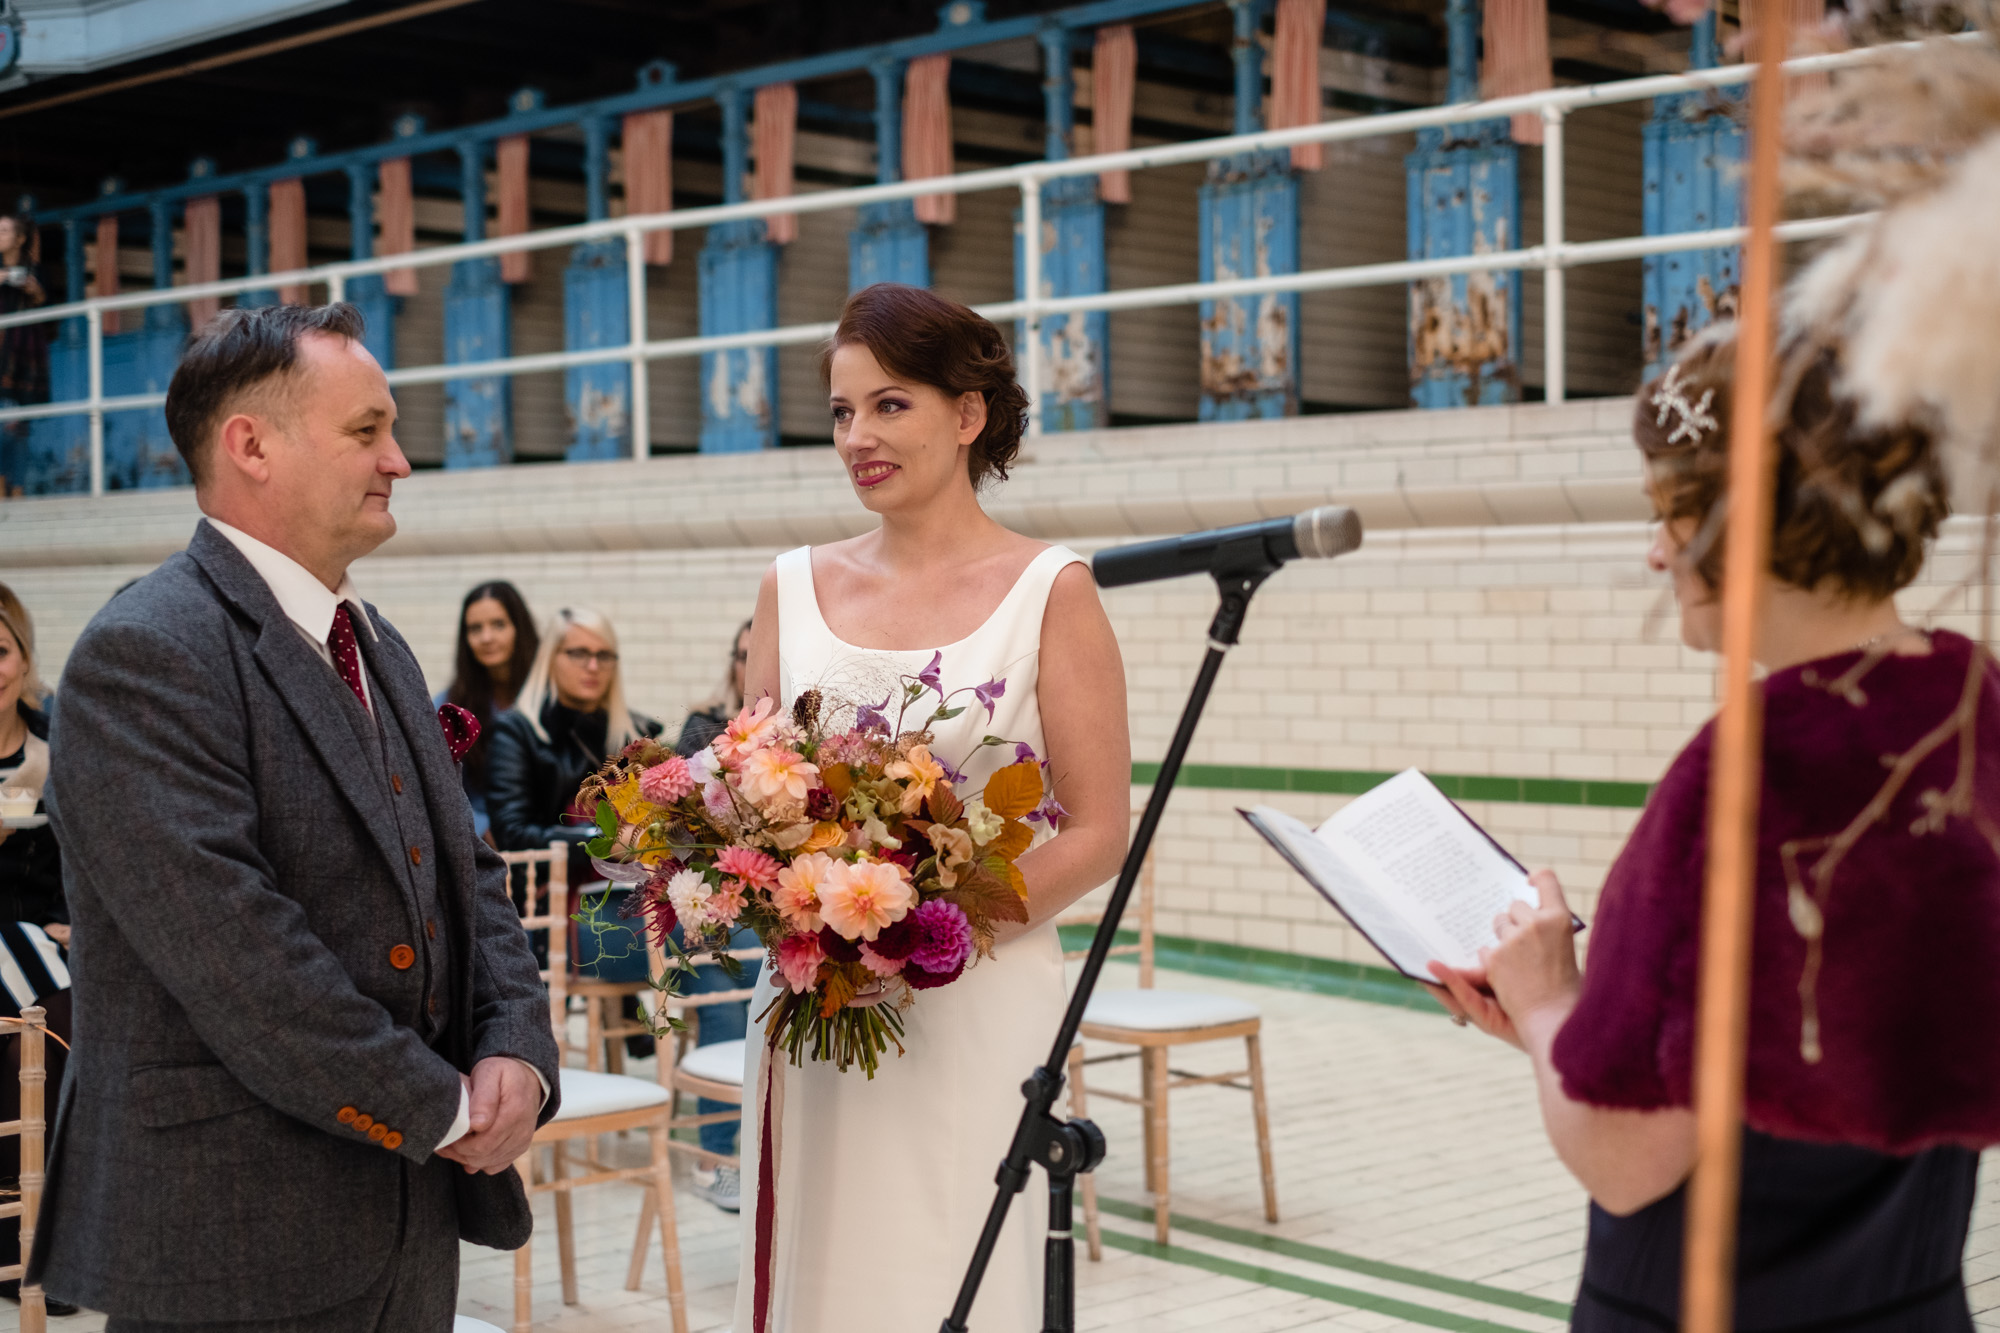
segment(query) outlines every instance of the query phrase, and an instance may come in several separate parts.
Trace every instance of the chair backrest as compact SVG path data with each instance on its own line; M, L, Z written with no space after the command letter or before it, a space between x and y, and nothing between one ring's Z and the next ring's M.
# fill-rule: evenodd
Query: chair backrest
M570 848L567 842L553 841L545 848L499 854L510 867L522 867L525 886L517 903L524 930L547 932L547 966L540 974L548 988L551 1028L558 1042L563 1042L567 1023L569 918L568 863ZM535 868L547 867L545 881Z
M1148 849L1140 871L1133 902L1129 904L1121 926L1136 922L1137 943L1115 944L1108 953L1112 957L1137 956L1140 988L1149 989L1153 987L1155 870L1157 847L1157 841ZM1103 910L1083 909L1058 918L1058 926L1098 926L1103 918ZM1088 955L1088 948L1065 951L1065 959L1076 959ZM1133 812L1135 821L1142 810L1135 808Z
M20 1037L20 1114L18 1120L0 1123L0 1137L17 1136L20 1140L18 1197L0 1204L0 1218L18 1217L20 1262L0 1268L0 1281L21 1281L26 1259L32 1252L45 1176L46 1014L41 1007L29 1007L18 1018L0 1020L5 1026L17 1029ZM40 1285L20 1287L20 1328L23 1333L46 1333L46 1300Z
M649 1016L657 1025L656 1006L665 1009L670 1017L723 1004L748 1002L754 994L754 986L722 991L675 995L664 999L657 989L638 998ZM650 976L656 983L683 966L678 960L670 958L648 929L647 940ZM663 1056L656 1061L656 1076L663 1085L670 1086L674 1067L679 1059L679 1043L675 1043L676 1049L672 1057ZM761 946L725 950L729 957L744 962L765 958L766 950ZM698 954L692 956L694 966L715 955Z

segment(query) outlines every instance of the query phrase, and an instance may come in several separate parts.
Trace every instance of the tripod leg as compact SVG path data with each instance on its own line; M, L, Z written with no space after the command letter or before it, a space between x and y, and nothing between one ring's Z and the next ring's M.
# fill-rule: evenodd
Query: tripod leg
M1050 1171L1049 1176L1049 1211L1044 1263L1044 1333L1073 1333L1075 1325L1074 1256L1072 1193L1074 1176L1067 1171Z

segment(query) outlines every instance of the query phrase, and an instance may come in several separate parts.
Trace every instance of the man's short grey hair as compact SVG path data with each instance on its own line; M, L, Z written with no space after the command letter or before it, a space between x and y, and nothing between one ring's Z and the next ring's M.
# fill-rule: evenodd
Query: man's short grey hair
M224 310L189 342L166 395L165 414L169 433L198 485L203 481L216 430L243 397L273 379L289 375L298 363L298 344L306 335L323 334L358 341L364 336L364 319L356 307L344 301L318 306L282 305Z

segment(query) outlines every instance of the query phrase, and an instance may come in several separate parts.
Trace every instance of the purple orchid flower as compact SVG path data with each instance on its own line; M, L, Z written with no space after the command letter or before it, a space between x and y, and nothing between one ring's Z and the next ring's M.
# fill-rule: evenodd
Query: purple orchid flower
M879 705L858 705L856 712L855 725L857 730L887 732L889 728L885 713L893 694L885 696L885 698Z
M1016 743L1015 752L1015 763L1032 762L1037 761L1037 755L1033 747L1025 743Z
M954 787L962 785L966 782L966 776L962 771L956 770L949 760L934 754L933 757L943 770L943 778Z
M1051 793L1032 811L1025 817L1028 822L1045 824L1054 829L1057 821L1068 818L1070 813Z
M937 651L930 662L916 677L919 682L933 691L942 694L941 670L942 652Z
M990 723L995 713L995 702L1005 695L1006 681L1001 677L973 687L973 692L977 701L987 707Z

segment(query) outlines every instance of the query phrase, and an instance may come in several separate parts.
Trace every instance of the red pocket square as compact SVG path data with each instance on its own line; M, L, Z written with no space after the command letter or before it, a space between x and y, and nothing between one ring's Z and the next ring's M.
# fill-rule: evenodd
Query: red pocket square
M481 728L477 717L468 710L455 704L445 703L439 707L437 714L447 746L454 762L460 762L480 736Z

